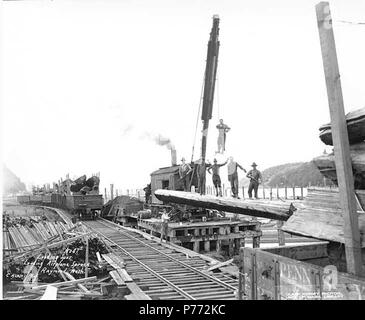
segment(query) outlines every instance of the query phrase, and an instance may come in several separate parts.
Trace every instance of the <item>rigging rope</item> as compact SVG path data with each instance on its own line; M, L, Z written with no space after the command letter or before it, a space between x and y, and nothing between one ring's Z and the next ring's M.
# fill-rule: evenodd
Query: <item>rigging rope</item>
M219 77L217 77L216 79L217 87L217 91L216 89L217 95L217 106L218 118L218 122L220 118L220 106L219 91Z
M198 127L200 112L202 104L203 99L203 95L204 85L205 75L204 75L202 83L201 93L200 98L199 107L197 116L195 130L193 144L192 151L191 162L193 162L194 152L196 140L197 131Z
M345 24L358 25L365 25L365 22L355 22L351 21L339 20L334 20L334 22L337 22Z

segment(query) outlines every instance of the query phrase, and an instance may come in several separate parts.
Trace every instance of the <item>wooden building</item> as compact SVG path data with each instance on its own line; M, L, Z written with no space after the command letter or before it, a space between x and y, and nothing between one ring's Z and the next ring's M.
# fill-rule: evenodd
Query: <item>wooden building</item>
M155 197L154 192L159 189L178 190L183 190L183 186L179 178L179 165L173 165L173 166L161 168L151 173L151 183L152 199L152 203L163 203Z

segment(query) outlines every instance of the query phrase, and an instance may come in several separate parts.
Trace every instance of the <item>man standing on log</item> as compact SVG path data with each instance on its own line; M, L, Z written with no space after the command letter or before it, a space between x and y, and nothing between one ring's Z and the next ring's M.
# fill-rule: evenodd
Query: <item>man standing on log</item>
M256 169L257 165L254 161L251 166L254 168L247 173L247 177L250 178L250 182L248 191L249 197L251 200L252 198L252 191L254 190L256 200L257 198L258 200L258 187L260 183L261 181L262 183L262 175L260 171Z
M243 167L233 160L233 156L229 158L230 162L228 164L228 179L231 185L232 196L235 198L240 199L238 196L238 175L237 168L239 168L245 172L246 174L246 170Z
M179 176L181 181L182 181L184 189L184 191L190 191L189 188L190 181L189 177L190 173L192 170L189 164L185 163L185 158L182 158L181 160L182 162L179 168Z
M217 153L224 153L225 150L226 134L230 129L227 125L223 123L223 119L220 119L220 123L215 127L217 128L219 132L218 139L218 149Z
M219 173L219 168L227 164L228 163L228 159L225 163L221 164L219 164L217 163L217 159L214 159L214 164L212 165L208 168L208 171L210 174L212 169L213 173L213 177L212 175L213 184L215 188L216 192L216 196L222 196L221 179ZM218 194L218 190L219 188L219 192Z

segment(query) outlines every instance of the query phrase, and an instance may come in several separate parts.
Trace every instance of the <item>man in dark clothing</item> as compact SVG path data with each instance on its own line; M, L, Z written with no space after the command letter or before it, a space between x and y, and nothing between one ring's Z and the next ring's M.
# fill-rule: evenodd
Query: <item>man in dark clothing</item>
M251 200L252 198L252 191L254 190L256 200L257 198L258 200L258 189L259 185L262 181L262 175L260 171L256 169L257 165L254 161L252 165L253 169L251 170L247 173L247 177L250 178L250 182L248 191L249 197Z
M147 186L143 189L145 193L145 202L147 205L150 201L151 191L151 184L147 184Z
M246 174L246 170L243 167L233 160L233 157L230 157L230 161L228 164L228 180L230 181L231 187L231 191L234 198L238 198L239 200L238 193L238 175L237 168L239 168L245 172Z
M181 181L182 181L184 189L184 191L191 191L189 190L190 180L190 173L192 170L189 164L185 163L185 158L182 158L181 160L182 162L179 168L179 176Z
M205 162L205 159L201 159L197 169L198 184L198 188L199 192L201 195L205 194L206 184L206 170L211 166Z
M208 172L211 173L211 169L213 171L213 175L212 178L213 182L216 192L216 196L218 196L218 195L222 197L221 179L219 173L219 168L227 164L228 160L224 163L222 164L218 164L216 159L214 159L214 164L212 165L208 168ZM219 192L218 194L218 190L219 188Z

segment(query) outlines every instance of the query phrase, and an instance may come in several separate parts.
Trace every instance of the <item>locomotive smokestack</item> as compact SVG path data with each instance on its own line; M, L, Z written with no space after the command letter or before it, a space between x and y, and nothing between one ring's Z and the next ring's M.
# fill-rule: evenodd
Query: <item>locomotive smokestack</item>
M171 148L171 162L172 166L178 165L177 164L177 160L176 151L174 148Z

